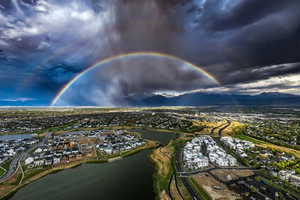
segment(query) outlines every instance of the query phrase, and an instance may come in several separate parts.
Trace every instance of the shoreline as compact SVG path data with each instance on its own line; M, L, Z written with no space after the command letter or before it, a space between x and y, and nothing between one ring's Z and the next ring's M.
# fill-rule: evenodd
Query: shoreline
M150 162L153 164L155 169L153 175L152 173L153 184L153 188L155 195L155 199L162 199L167 200L172 198L169 195L169 183L171 178L174 171L173 166L173 158L175 150L174 145L174 141L176 140L170 140L168 144L159 148L158 148L149 155Z
M103 160L91 159L85 159L77 161L71 162L62 166L58 167L54 167L49 169L45 169L45 170L31 177L30 177L21 184L16 186L7 192L1 197L0 196L0 200L7 200L13 197L15 193L16 193L21 189L34 182L46 176L60 172L65 170L70 169L76 168L84 164L96 164L107 163L112 159L119 158L117 159L122 159L131 156L140 152L147 149L153 149L159 146L159 143L155 141L149 140L147 140L147 144L137 148L130 151L124 152L115 156L107 158Z

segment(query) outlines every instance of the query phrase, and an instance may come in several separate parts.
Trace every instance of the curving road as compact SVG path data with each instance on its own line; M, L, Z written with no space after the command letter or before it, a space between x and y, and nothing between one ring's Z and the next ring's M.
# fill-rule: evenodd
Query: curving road
M185 187L186 188L193 199L194 200L202 200L202 199L193 188L190 184L187 177L191 175L194 175L203 172L209 172L213 170L220 169L231 169L246 170L250 170L248 169L254 170L251 168L247 168L243 167L239 168L235 167L236 168L230 167L225 168L217 167L204 169L191 172L181 172L181 165L180 163L182 162L181 157L182 159L181 151L176 151L176 160L175 158L176 173L179 174L178 178L180 178ZM220 128L218 132L218 134L221 138L222 134L222 132L231 125L231 121L227 120L227 124L223 124L219 126L212 128L210 132L210 135L213 135L214 131L218 128Z
M21 165L20 162L26 158L27 156L28 158L28 153L30 152L37 147L40 146L44 145L44 144L52 134L53 133L47 133L47 134L43 139L43 140L39 142L40 143L34 145L27 150L23 152L20 154L16 155L12 161L11 162L8 170L0 179L0 183L2 183L8 180L13 176L15 175Z
M213 135L215 130L222 127L223 126L227 124L221 124L221 125L214 127L210 130L210 135L212 136Z
M182 195L178 185L177 178L177 177L174 173L173 177L174 176L176 188L182 200L184 200L184 199L183 195Z
M188 191L190 195L193 199L194 200L202 200L202 198L198 196L197 192L195 191L194 190L192 186L190 184L188 180L188 178L184 177L180 177L179 175L179 177L181 180L183 184ZM177 151L176 154L176 158L175 163L177 173L179 171L181 171L181 164L180 166L181 160L181 151Z
M223 127L220 129L219 128L218 135L220 137L222 137L222 132L231 125L231 121L227 120L227 124Z
M20 165L19 165L21 160L25 158L25 152L24 152L20 154L19 154L11 161L10 166L8 170L0 179L0 183L2 183L8 180L13 176L15 175L15 174L18 170Z

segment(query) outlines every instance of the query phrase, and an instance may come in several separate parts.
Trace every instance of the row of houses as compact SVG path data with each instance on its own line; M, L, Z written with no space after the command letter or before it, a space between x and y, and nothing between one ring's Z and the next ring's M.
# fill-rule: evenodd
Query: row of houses
M77 159L81 159L84 156L91 153L93 151L94 143L83 141L87 138L93 138L97 136L103 132L99 131L79 131L77 132L71 132L67 133L57 136L53 136L49 137L47 141L44 145L40 146L33 151L25 160L24 164L29 167L35 167L56 165L62 163L66 163Z
M296 175L296 174L295 170L283 170L279 171L277 175L281 180L288 181L292 184L299 188L300 188L300 176Z
M70 132L57 136L51 136L48 140L44 145L37 148L26 158L24 164L29 167L33 168L34 167L47 166L56 165L62 163L67 163L81 158L88 155L92 156L95 152L95 148L108 154L112 154L117 153L124 151L133 149L146 143L143 139L136 137L132 135L126 134L121 130L110 131L106 130L97 130L95 131L82 131Z
M143 145L147 142L142 139L132 135L126 134L120 131L115 131L114 133L107 135L100 136L101 142L95 146L101 151L107 154L114 154L119 153L123 151L127 151L138 147Z
M231 149L235 151L240 157L247 157L245 150L252 148L256 147L255 146L252 142L242 140L235 138L234 138L227 136L229 137L221 137L221 139L220 140L227 146Z
M24 164L30 168L44 166L49 166L56 165L62 163L67 163L73 160L79 159L82 158L82 153L79 152L75 154L74 153L70 154L61 153L61 155L56 155L52 154L46 155L42 155L38 156L38 155L31 156L26 158Z
M24 164L29 167L35 167L46 166L55 165L63 162L65 163L75 159L80 159L87 152L81 151L80 150L80 144L77 144L77 145L71 148L70 147L62 149L63 148L56 148L52 145L47 145L39 147L30 155L25 159Z
M38 139L34 138L28 138L24 139L18 139L14 140L0 141L0 164L13 157L17 154L24 151L29 148L33 145L38 143L39 141Z

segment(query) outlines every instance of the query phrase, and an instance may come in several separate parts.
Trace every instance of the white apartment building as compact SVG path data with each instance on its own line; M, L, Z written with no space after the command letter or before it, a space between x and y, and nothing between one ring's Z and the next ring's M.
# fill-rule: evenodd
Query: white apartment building
M226 151L217 145L217 144L213 139L212 137L208 136L202 136L195 138L190 142L187 143L184 148L183 155L183 160L186 167L190 169L197 169L209 166L209 162L221 167L227 167L236 166L237 164L237 160L232 156L226 153ZM204 156L204 154L206 155L208 156Z

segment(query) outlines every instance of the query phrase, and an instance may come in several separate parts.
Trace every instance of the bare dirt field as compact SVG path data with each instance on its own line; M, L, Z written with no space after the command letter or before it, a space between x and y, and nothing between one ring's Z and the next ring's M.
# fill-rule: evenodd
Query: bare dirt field
M247 177L255 174L253 172L252 170L225 170L217 169L219 170L214 170L210 172L215 175L223 181L225 182L228 181L235 180L241 177Z
M215 200L233 200L240 199L239 195L236 193L228 189L227 186L219 182L210 175L207 173L200 173L202 174L194 175L193 178L197 184L201 185L202 188Z

